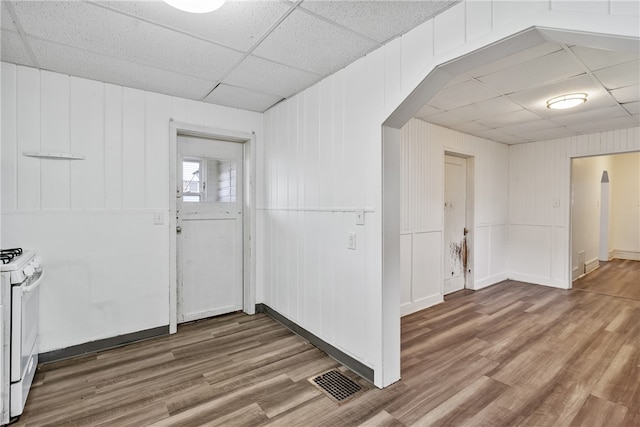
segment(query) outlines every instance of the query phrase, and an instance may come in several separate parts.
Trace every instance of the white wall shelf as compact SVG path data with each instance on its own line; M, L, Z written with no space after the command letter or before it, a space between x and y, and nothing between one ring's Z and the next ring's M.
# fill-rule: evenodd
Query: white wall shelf
M52 153L44 152L26 151L22 153L25 156L43 159L68 160L85 160L85 156L81 155L77 155L68 153Z

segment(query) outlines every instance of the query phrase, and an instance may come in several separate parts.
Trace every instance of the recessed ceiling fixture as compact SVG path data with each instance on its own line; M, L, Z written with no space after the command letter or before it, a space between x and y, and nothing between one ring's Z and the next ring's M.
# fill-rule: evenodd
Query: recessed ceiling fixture
M173 7L187 12L196 13L206 13L211 12L220 8L224 4L226 0L162 0L166 3Z
M566 109L575 107L586 102L588 94L584 93L574 93L560 96L552 98L547 101L547 108L552 109Z

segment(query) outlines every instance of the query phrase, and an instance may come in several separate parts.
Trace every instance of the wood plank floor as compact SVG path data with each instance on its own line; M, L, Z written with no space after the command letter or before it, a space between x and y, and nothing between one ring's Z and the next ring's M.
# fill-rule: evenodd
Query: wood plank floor
M573 282L573 288L593 292L609 295L617 296L640 300L640 261L615 259L607 262L600 262L600 267L592 272Z
M330 358L265 315L234 314L182 326L176 335L152 340L66 362L44 366L38 372L25 411L17 426L339 426L640 426L640 301L575 290L569 291L508 281L477 292L462 291L438 306L402 318L402 380L383 390L372 388L351 401L338 407L306 380L312 376L338 365Z

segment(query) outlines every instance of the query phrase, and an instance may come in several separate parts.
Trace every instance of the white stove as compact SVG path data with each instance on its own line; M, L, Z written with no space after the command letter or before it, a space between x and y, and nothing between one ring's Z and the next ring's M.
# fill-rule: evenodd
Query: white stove
M38 361L38 333L39 287L43 280L43 271L40 258L33 252L17 248L0 250L0 314L2 318L2 328L0 332L0 425L8 424L22 414L30 387L34 377Z

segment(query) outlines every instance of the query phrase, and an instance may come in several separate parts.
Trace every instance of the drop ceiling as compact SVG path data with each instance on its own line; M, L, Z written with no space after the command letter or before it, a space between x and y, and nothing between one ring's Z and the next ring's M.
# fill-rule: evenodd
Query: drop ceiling
M206 14L191 14L177 10L159 1L1 1L1 57L4 61L151 91L260 112L306 88L448 8L460 0L430 1L228 1L217 11Z
M610 130L640 126L640 52L620 52L546 42L455 77L428 101L415 116L425 121L466 133L508 144L513 144L559 138ZM588 93L587 102L575 108L564 110L551 110L546 107L546 101L553 97L576 92Z
M450 7L460 0L432 1L238 1L228 0L220 10L207 14L191 14L174 9L161 1L1 1L0 12L1 47L0 58L5 61L150 91L260 112L308 87ZM416 117L452 129L509 144L543 140L636 126L640 125L640 52L619 52L546 42L455 77L418 112ZM588 102L571 110L550 110L546 108L546 99L571 92L587 92Z

